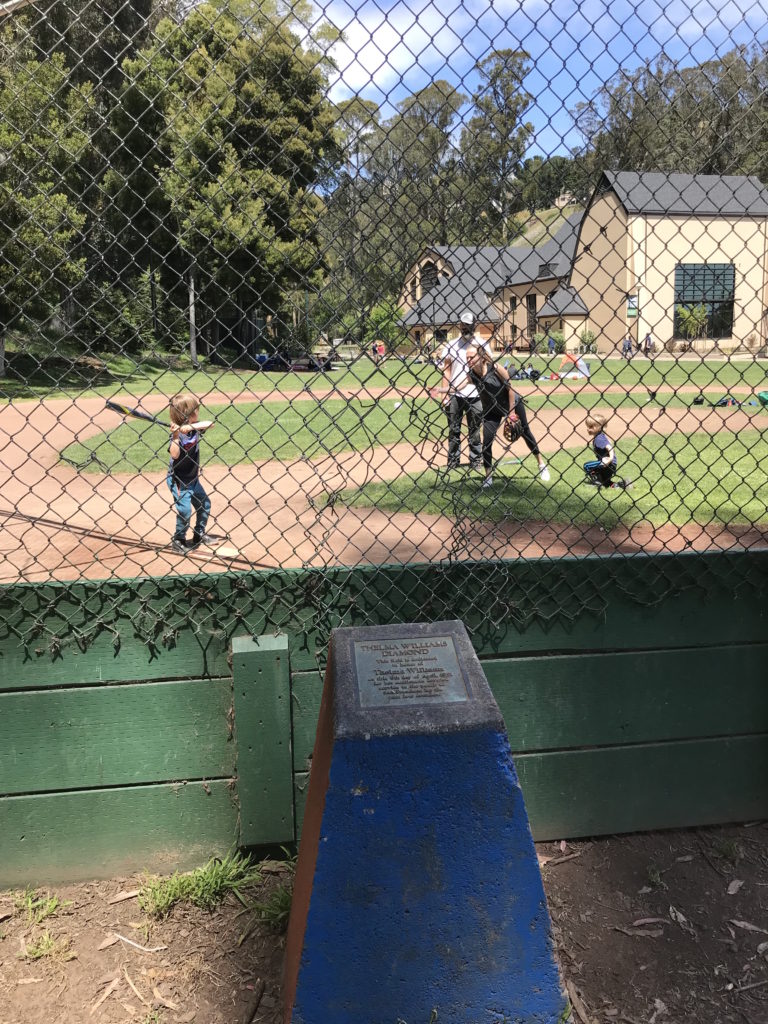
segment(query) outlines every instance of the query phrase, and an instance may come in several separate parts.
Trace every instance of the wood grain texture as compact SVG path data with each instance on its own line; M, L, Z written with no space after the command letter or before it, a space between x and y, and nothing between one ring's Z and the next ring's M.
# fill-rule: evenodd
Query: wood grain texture
M544 840L754 820L768 815L768 735L723 739L698 740L542 754L522 754L514 758L535 839Z
M317 671L291 673L291 691L293 726L293 772L305 772L309 770L314 745L317 722L323 687L323 676Z
M294 776L294 797L295 819L296 836L297 840L300 838L309 786L309 772L297 772Z
M286 636L269 635L261 637L235 637L232 644L235 720L237 748L238 793L241 809L241 846L262 845L292 841L294 836L293 787L288 640Z
M230 733L231 679L101 686L0 694L0 795L91 788L139 783L231 777L234 773L235 746Z
M45 795L0 798L2 853L0 860L0 887L9 888L116 876L144 870L165 873L193 868L212 856L225 854L236 845L238 811L231 784L221 779L209 784L157 785Z
M503 715L513 751L528 751L768 732L768 644L625 653L548 656L483 661L483 667Z

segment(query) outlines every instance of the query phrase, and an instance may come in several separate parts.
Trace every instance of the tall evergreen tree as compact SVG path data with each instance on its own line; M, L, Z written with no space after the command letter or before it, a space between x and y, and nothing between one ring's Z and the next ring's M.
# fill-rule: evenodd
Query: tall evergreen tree
M5 342L7 331L26 317L46 319L53 313L65 290L84 276L84 260L74 251L86 217L78 203L79 164L90 145L89 122L92 111L92 91L88 85L73 86L62 54L41 62L23 54L23 47L6 46L0 69L0 217L0 376L5 374Z
M520 187L517 180L524 154L533 131L533 124L522 120L532 98L524 86L524 79L530 68L528 54L523 51L502 49L494 51L477 65L481 83L473 96L474 112L463 131L461 140L462 162L465 178L465 198L470 216L469 223L482 223L486 241L507 245L516 232L513 214L520 206Z
M118 117L136 126L125 136L111 181L113 198L133 236L152 239L140 252L154 252L165 273L188 280L193 273L198 301L206 308L231 317L284 317L290 289L318 281L323 265L319 242L319 225L324 205L316 190L337 153L333 108L325 98L327 65L321 48L302 41L278 11L270 17L264 5L225 0L197 5L181 23L160 22L153 45L126 62L127 80ZM126 126L116 121L116 135Z

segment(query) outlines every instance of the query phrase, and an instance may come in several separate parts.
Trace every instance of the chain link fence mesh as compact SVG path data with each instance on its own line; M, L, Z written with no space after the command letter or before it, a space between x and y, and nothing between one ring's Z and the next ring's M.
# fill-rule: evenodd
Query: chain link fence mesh
M765 2L661 8L647 1L580 8L513 3L411 4L143 0L10 0L0 5L0 583L143 579L161 603L167 579L189 574L308 569L302 600L322 618L338 598L334 573L342 566L469 566L480 604L498 618L519 614L504 589L511 564L595 554L591 591L596 597L618 560L634 554L756 550L765 547L768 259L768 61ZM542 571L527 608L564 609L574 599ZM414 612L438 617L446 600L435 571L431 591ZM83 597L84 631L113 628L105 604L94 618ZM19 634L26 643L51 628L27 624ZM147 643L167 639L156 614ZM717 585L738 588L744 580L735 572ZM262 627L284 621L261 607ZM216 614L238 623L234 605Z

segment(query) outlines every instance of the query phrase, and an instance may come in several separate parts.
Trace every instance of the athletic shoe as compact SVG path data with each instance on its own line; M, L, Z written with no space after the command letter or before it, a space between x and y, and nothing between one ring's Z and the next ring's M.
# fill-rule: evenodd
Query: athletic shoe
M550 482L551 478L550 472L547 466L545 465L539 468L539 475L542 481L546 483Z
M592 486L600 487L601 485L599 481L594 478L590 476L585 476L583 483Z
M491 475L486 477L481 485L481 488L484 489L490 488L493 484L493 476Z
M171 549L175 552L181 554L187 554L190 544L183 538L178 538L174 536L171 542Z
M189 544L190 547L196 547L202 544L210 544L218 542L216 537L206 533L200 534L194 533L192 540Z

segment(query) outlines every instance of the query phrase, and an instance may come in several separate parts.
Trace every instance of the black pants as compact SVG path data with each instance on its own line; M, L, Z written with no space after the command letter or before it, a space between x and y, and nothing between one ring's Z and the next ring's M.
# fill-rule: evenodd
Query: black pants
M448 468L456 468L460 464L461 430L463 418L466 413L468 430L469 446L469 459L471 467L479 467L482 453L480 430L482 419L482 405L479 398L468 398L458 395L452 395L446 408L449 428L448 461Z
M591 477L604 487L609 487L612 479L617 470L617 465L611 462L607 465L603 464L601 460L591 460L584 464L584 469L588 477Z
M491 471L493 464L493 457L492 450L495 437L503 420L494 418L488 418L483 421L483 443L482 454L484 467L487 473ZM523 426L523 437L531 453L537 456L539 455L539 448L528 423L526 412L522 397L518 396L514 405L514 411Z

